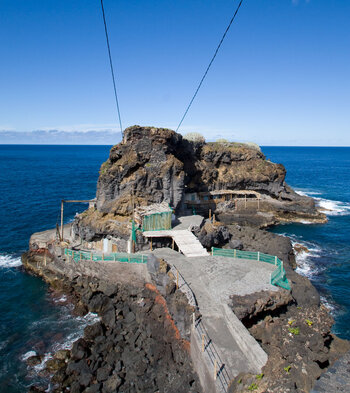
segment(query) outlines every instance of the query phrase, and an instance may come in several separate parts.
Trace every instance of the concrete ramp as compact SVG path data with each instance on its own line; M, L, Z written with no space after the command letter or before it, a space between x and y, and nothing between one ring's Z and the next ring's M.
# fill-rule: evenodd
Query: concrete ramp
M196 237L191 231L186 229L182 230L173 230L151 231L147 231L142 234L147 238L162 237L171 237L174 241L181 252L187 257L195 257L208 256L208 253Z
M172 250L163 248L154 251L154 255L162 258L179 271L184 282L179 282L180 290L187 285L193 293L202 317L191 337L191 350L192 358L205 393L217 393L226 392L230 380L241 372L260 373L267 360L267 355L245 327L229 307L230 295L245 295L263 290L278 291L279 289L270 284L270 276L275 266L255 261L240 259L211 256L196 258L188 258ZM215 367L214 351L218 362L219 372ZM218 378L213 378L216 369Z

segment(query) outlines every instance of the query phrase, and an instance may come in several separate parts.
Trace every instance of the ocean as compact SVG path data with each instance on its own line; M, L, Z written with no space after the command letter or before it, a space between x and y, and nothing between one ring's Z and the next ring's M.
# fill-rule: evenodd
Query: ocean
M23 392L34 382L43 377L43 364L56 350L69 347L82 333L85 326L96 321L97 316L89 313L85 318L72 316L70 302L64 295L51 292L42 280L27 274L21 268L20 254L27 249L31 233L54 227L60 218L60 199L92 199L95 195L99 167L108 158L110 146L58 146L0 145L0 182L1 186L0 203L1 208L0 225L0 390L8 393ZM287 182L300 193L314 197L320 206L327 209L329 222L321 226L309 223L281 225L272 231L291 237L293 242L305 244L310 251L298 255L299 272L307 276L321 293L322 299L335 318L334 332L343 338L350 339L350 238L350 148L336 148L262 147L264 154L272 161L284 164L287 170ZM85 204L65 204L65 222L71 221L75 214L87 209ZM44 360L33 369L28 369L25 360L35 354L44 354Z

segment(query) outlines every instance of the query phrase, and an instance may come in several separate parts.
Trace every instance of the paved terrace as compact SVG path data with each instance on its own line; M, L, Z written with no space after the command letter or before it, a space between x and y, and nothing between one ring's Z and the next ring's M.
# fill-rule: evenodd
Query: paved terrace
M256 261L213 256L188 258L168 248L161 248L153 251L156 256L162 258L175 267L193 291L205 326L209 336L216 348L228 374L232 378L242 372L259 373L267 360L267 355L231 310L228 306L230 294L245 295L263 290L278 291L278 288L270 284L270 274L276 267L266 263Z

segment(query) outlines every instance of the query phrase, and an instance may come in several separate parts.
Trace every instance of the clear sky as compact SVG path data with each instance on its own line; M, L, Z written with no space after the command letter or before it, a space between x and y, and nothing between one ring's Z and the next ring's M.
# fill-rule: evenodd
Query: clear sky
M236 19L180 131L184 133L191 131L200 132L210 139L221 137L239 141L253 141L262 145L350 145L350 0L244 0ZM0 0L0 130L15 131L48 130L55 129L61 131L118 130L116 112L99 0ZM239 0L104 0L124 128L136 124L176 128L192 95L237 5Z

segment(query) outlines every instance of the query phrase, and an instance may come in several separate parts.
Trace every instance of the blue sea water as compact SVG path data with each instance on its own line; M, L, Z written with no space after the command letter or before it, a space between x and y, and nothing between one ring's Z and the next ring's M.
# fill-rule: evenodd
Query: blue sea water
M20 254L27 249L31 233L54 227L59 217L61 199L89 199L95 196L99 167L108 157L110 146L42 146L0 145L0 204L1 208L0 223L0 391L12 393L24 392L31 383L37 380L43 367L43 362L34 369L27 369L25 358L35 353L44 354L46 360L54 350L67 346L82 333L84 326L95 319L95 315L79 318L70 315L71 307L63 295L51 293L41 279L29 275L21 269ZM331 309L336 321L334 331L342 337L350 339L350 238L350 148L262 147L263 151L271 161L283 163L287 170L287 182L300 192L316 197L321 207L328 208L329 223L323 225L297 224L280 226L272 231L290 236L294 241L308 246L310 253L298 255L299 271L309 277L321 293L324 300ZM82 204L67 205L65 211L65 221L71 220L76 212L80 212L87 207Z
M55 227L60 213L60 199L94 199L100 165L108 158L110 146L42 146L0 145L0 183L1 187L0 202L1 211L0 216L0 391L8 393L25 392L32 382L36 381L41 372L44 362L31 370L27 370L25 358L36 353L45 355L46 360L54 350L66 347L81 335L84 327L96 318L93 314L83 318L72 317L71 308L64 296L51 294L41 279L29 275L21 270L20 254L28 248L29 237L32 233ZM83 204L65 204L65 221L71 220L77 212L85 210L87 206Z
M313 197L321 208L324 208L329 220L327 224L294 224L280 225L272 230L276 233L283 234L292 238L293 242L304 244L309 248L310 253L303 253L297 256L299 267L298 271L307 276L320 292L322 300L330 308L335 321L333 331L343 338L350 339L350 147L264 147L262 149L265 155L274 162L282 163L287 168L287 176L286 181L299 193Z

